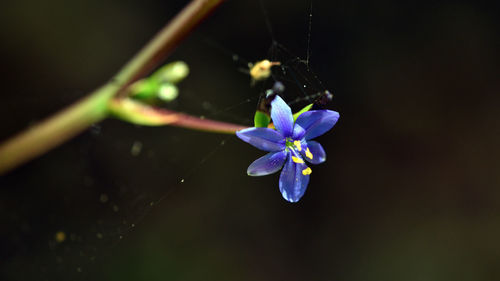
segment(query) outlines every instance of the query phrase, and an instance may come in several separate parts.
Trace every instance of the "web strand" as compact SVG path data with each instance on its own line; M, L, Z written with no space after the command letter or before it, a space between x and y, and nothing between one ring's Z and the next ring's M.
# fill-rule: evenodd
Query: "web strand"
M309 64L310 58L311 52L310 54L311 37L312 19L313 4L312 0L311 0L309 16L308 32L307 41L307 48L306 61L306 65L309 71Z
M267 10L264 5L263 0L259 0L260 7L263 14L268 31L271 37L273 43L276 42L276 41L271 23L269 19L269 18Z

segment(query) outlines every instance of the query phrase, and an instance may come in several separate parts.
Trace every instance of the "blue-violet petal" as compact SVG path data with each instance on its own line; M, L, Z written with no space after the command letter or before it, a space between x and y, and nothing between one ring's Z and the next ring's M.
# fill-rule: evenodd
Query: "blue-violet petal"
M268 175L274 173L278 171L282 168L284 163L286 159L287 153L283 150L284 151L271 152L260 158L256 160L248 167L247 171L248 175L253 176L261 176Z
M292 135L294 123L293 117L291 109L279 95L276 95L271 104L271 118L276 129L281 132L284 137L291 137Z
M326 161L326 153L323 148L318 142L314 141L307 141L307 143L306 147L301 150L301 154L302 154L304 159L313 164L318 164L322 163ZM307 153L307 149L309 149L309 153Z
M309 182L310 176L307 172L304 176L303 171L308 168L305 164L301 163L295 163L292 159L290 154L281 173L279 181L279 187L282 194L283 198L290 202L297 202L303 195L306 189Z
M305 134L306 132L300 125L296 124L295 125L293 129L293 132L292 139L297 140L301 140Z
M258 148L265 151L279 151L285 149L285 143L284 138L278 131L268 128L250 128L238 131L237 130L236 134L240 139Z
M307 140L312 139L323 134L329 130L334 126L337 121L339 117L339 113L334 111L328 110L313 110L304 113L299 116L296 121L296 125L301 126L306 131L304 137Z

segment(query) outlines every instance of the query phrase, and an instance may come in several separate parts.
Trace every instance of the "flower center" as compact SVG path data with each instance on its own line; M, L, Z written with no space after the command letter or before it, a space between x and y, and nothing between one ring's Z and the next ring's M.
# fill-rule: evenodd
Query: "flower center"
M302 145L300 140L294 140L291 138L286 138L286 151L292 150L293 151L302 151ZM306 157L312 160L313 159L313 155L309 149L307 146L304 153Z
M286 141L286 148L289 149L300 151L302 150L301 141L299 140L294 140L291 138L287 138Z

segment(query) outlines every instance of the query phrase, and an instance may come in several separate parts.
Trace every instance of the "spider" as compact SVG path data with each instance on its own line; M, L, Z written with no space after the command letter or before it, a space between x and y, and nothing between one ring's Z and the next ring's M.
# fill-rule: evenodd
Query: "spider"
M279 62L274 62L266 59L257 62L253 64L251 63L248 64L249 69L249 73L252 79L252 85L253 85L258 81L264 80L268 78L271 74L271 67L281 65L281 63Z

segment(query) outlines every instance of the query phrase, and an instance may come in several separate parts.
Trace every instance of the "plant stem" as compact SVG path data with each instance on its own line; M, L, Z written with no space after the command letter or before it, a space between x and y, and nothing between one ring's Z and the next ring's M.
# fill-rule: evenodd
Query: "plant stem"
M161 30L157 34L149 43L140 50L138 54L131 59L114 78L117 82L122 84L122 90L137 80L144 76L153 69L169 55L175 48L200 22L214 11L224 0L192 0L189 5L184 8L176 17Z
M109 109L113 115L118 116L120 119L128 121L131 123L150 126L158 126L167 125L180 127L204 131L220 133L233 134L237 131L248 127L239 125L202 118L164 109L152 107L132 99L126 98L119 99L115 98L109 104Z
M8 140L0 145L0 175L1 175L65 142L87 128L92 124L106 118L108 114L108 103L112 98L122 96L129 85L149 72L167 57L188 33L221 4L224 0L193 0L173 19L135 56L128 62L110 82L93 92L88 96L37 125L32 127Z
M0 145L0 175L48 151L73 137L94 123L103 120L107 115L107 101L111 98L118 88L115 84L107 84L94 92L84 99L67 108L48 119L30 128Z

